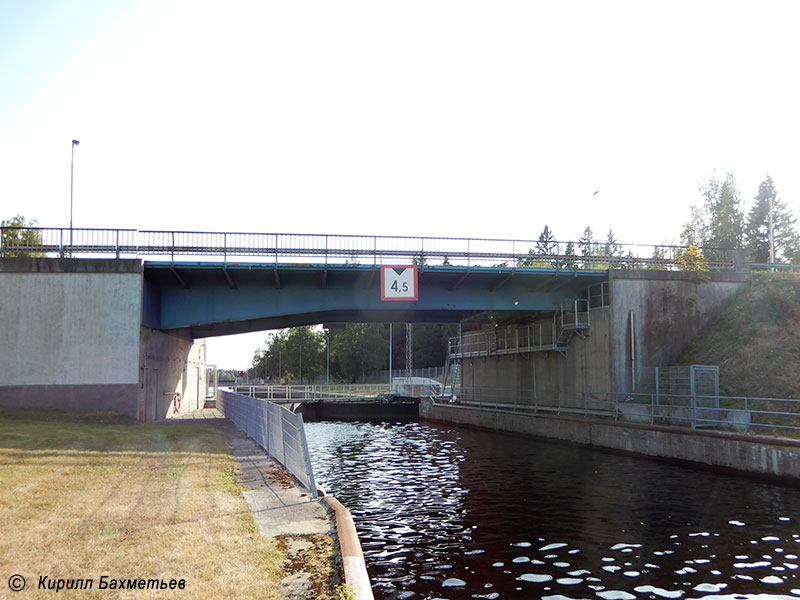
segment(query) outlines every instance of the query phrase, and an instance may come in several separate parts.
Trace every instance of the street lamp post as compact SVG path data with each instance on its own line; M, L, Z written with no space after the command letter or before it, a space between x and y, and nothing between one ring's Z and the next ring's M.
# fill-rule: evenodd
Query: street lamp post
M70 189L70 257L71 255L71 249L73 242L73 193L74 171L74 150L76 145L79 145L80 141L73 139L71 143L71 166Z

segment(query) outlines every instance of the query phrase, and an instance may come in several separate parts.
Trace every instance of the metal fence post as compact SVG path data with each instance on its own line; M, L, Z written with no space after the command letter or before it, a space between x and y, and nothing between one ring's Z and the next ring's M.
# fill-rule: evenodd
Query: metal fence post
M306 467L308 478L308 484L312 494L312 499L317 499L318 495L310 457L310 453L304 428L304 421L301 413L297 413L298 432L302 446Z

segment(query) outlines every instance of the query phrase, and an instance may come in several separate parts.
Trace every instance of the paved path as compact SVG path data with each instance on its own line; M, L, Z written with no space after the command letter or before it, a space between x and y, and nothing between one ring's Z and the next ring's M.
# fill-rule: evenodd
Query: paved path
M244 489L243 496L253 515L261 536L269 537L283 536L287 555L286 563L289 574L282 582L285 600L305 600L310 597L312 586L312 574L302 568L302 555L314 545L306 536L322 534L336 537L335 519L329 515L322 500L313 500L309 491L301 486L295 478L287 473L285 469L251 438L242 432L216 409L202 409L169 419L177 425L211 423L227 435L232 445L234 459L238 465L235 474L237 481Z

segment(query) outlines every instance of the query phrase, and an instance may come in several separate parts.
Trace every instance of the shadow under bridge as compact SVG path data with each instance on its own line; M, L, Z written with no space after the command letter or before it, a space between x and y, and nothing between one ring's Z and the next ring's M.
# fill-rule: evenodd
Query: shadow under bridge
M193 339L322 323L352 322L399 323L455 323L487 311L511 313L551 312L580 298L586 298L589 287L607 280L608 271L568 270L551 268L454 266L446 265L417 267L417 300L382 300L381 265L335 265L256 263L165 262L145 261L144 324L157 329L188 332Z

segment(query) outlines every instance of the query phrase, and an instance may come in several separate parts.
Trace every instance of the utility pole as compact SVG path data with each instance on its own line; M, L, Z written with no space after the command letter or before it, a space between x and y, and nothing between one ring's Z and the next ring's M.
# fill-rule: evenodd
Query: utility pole
M773 199L770 195L769 202L769 233L770 255L770 263L773 264L775 263L774 230L773 213ZM772 267L773 272L775 267Z
M407 377L411 376L412 365L413 361L413 349L412 328L412 324L407 322L406 327L406 363Z
M323 329L324 333L326 342L326 387L329 387L330 383L329 384L330 361L330 329Z

